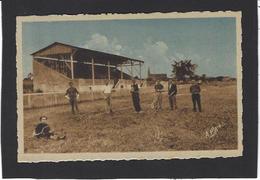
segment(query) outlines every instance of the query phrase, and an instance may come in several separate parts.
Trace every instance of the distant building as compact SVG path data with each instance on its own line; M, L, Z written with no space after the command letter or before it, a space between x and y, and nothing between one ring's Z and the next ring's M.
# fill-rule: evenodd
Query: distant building
M153 74L150 72L150 68L148 68L148 74L147 79L152 81L161 80L167 80L168 79L167 74L162 74L164 73L158 74Z
M206 81L210 81L208 82L213 81L235 81L236 79L237 78L233 78L228 76L219 76L215 77L208 77L207 76Z
M30 73L23 79L23 93L32 93L33 91L33 75L34 74Z
M33 91L33 80L26 78L24 78L23 83L23 93L32 93Z

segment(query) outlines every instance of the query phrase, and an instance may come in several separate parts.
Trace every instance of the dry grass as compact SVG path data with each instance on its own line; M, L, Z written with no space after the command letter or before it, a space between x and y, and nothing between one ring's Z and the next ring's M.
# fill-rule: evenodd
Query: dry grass
M237 120L236 97L236 85L229 84L225 86L221 85L208 85L202 86L202 113L193 113L192 108L191 96L187 94L188 88L179 89L179 93L184 95L177 96L178 109L175 111L170 111L168 107L168 100L165 92L163 99L163 110L157 113L153 112L150 107L153 95L149 90L141 96L141 105L144 111L143 115L134 113L132 105L131 96L113 99L114 115L108 115L104 113L104 101L87 102L79 104L80 114L76 115L71 115L69 106L62 106L42 109L26 110L24 113L24 132L25 152L36 153L40 152L57 153L82 152L110 152L114 151L118 152L135 151L157 151L180 150L204 150L227 149L237 149ZM57 140L36 139L31 137L34 127L41 115L48 116L50 126L58 133L66 133L67 139L56 141Z

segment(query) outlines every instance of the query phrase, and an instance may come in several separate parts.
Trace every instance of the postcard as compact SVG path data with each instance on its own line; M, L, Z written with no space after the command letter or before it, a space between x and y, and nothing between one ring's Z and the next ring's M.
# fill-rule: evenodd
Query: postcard
M17 66L17 105L18 121L17 125L18 141L18 162L41 162L113 160L132 160L175 159L230 157L242 156L243 151L242 102L242 54L241 45L242 39L241 12L220 11L213 12L110 14L91 15L87 14L71 15L25 16L17 16L16 42L17 52L16 60Z

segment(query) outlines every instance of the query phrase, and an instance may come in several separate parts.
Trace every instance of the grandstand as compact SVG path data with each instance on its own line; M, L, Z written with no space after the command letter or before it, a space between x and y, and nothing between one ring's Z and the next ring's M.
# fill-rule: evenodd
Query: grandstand
M54 42L54 43L31 54L33 58L33 74L34 78L33 83L34 91L51 92L56 92L63 91L67 86L69 81L72 81L77 88L82 91L86 91L90 89L97 89L108 80L115 86L119 86L120 82L124 84L134 77L142 78L142 65L144 61L98 51L82 48L58 42ZM120 85L121 89L125 86Z

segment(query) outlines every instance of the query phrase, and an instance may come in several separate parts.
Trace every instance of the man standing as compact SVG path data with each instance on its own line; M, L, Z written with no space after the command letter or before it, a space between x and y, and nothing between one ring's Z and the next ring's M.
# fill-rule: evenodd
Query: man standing
M69 86L70 86L67 90L65 96L68 100L69 98L69 101L71 105L72 110L72 114L75 114L74 108L75 106L76 111L79 112L78 107L77 98L78 100L79 94L78 90L74 87L73 88L73 83L71 82L69 82Z
M200 92L201 90L199 85L196 81L196 83L192 84L190 88L190 91L192 95L193 109L194 112L198 111L197 110L196 105L198 106L199 112L203 111L201 109L201 105Z
M133 103L136 113L137 112L138 114L141 110L140 103L139 93L139 89L138 85L137 85L135 80L132 80L131 91Z
M155 110L157 111L162 109L162 97L163 85L159 82L161 81L157 80L155 86L154 85L155 91L155 97L153 105Z
M112 110L111 103L111 99L112 87L109 83L109 81L107 81L105 85L104 91L103 92L106 105L106 113L110 113L114 112Z
M176 97L177 91L177 87L175 83L173 83L173 82L170 78L168 86L168 95L169 99L170 109L173 110L173 105L176 110L177 108Z

